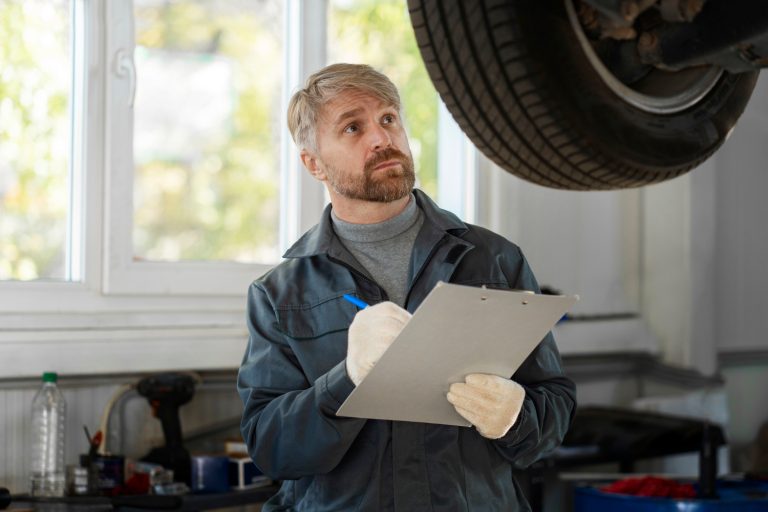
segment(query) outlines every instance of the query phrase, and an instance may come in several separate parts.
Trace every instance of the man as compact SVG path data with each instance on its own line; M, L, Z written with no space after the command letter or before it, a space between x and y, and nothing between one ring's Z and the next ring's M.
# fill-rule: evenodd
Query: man
M407 323L411 315L438 281L501 288L539 290L535 280L518 246L484 229L464 223L450 213L439 209L423 192L414 189L414 166L402 121L399 94L387 77L364 65L335 64L318 71L289 102L288 124L307 170L327 187L332 202L316 225L284 255L288 259L251 284L248 303L249 344L237 380L244 408L241 430L254 463L267 475L284 483L263 510L361 511L530 510L512 476L512 468L524 468L559 445L568 427L575 405L575 386L561 372L559 355L551 335L547 335L511 379L476 373L451 386L446 398L474 428L338 417L336 411ZM342 299L343 294L354 294L373 306L361 310Z

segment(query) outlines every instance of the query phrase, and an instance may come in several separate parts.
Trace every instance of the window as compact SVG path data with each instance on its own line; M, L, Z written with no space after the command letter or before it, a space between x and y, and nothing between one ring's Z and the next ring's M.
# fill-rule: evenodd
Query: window
M72 30L72 7L67 0L0 0L0 127L0 280L72 279L78 277L72 267L72 253L66 249L72 241L70 186L72 182L71 168L73 51Z
M111 117L106 127L108 175L106 245L110 257L105 263L103 288L110 294L242 295L248 283L279 261L286 213L303 206L301 195L288 202L281 196L283 101L285 81L285 38L298 36L285 21L287 3L281 0L238 1L206 0L138 1L107 4L108 35L106 57L116 71L107 80L107 102Z
M133 251L135 260L226 260L250 263L273 263L278 261L280 154L280 131L283 118L280 99L283 80L283 3L278 1L174 1L136 0L134 4L137 86L134 115L134 160Z

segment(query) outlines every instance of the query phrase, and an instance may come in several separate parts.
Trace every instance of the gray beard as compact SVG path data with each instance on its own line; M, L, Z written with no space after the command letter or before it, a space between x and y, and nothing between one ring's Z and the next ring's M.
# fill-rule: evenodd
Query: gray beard
M402 198L411 192L415 183L415 176L412 157L404 155L405 159L400 161L401 168L390 168L383 171L374 171L367 166L362 175L345 179L337 179L341 173L331 166L327 166L328 182L335 191L342 196L351 199L373 202L391 202Z

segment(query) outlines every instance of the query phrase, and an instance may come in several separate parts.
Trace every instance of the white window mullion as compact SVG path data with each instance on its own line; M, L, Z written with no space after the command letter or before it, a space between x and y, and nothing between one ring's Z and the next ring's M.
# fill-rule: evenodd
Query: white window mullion
M467 222L475 223L477 214L477 169L479 160L477 151L450 114L441 100L438 109L438 195L437 200L440 206L454 213Z
M121 288L122 278L131 265L132 255L131 233L132 229L133 163L133 117L131 101L132 97L131 85L135 85L135 74L122 72L127 59L132 58L134 47L134 37L132 1L106 2L106 20L105 69L106 91L105 106L106 110L105 199L105 214L104 239L105 245L104 290L108 292Z
M311 2L302 2L304 12L302 18L302 45L303 49L301 67L301 86L310 75L327 64L327 22L328 0L318 0ZM302 184L301 202L299 206L299 234L303 233L318 222L319 216L328 200L325 188L322 184L309 174L304 167L300 165L299 173ZM287 102L282 109L287 110Z
M299 209L301 190L300 170L301 166L297 152L291 138L287 125L283 122L281 133L281 163L280 198L281 210L285 213L281 216L280 237L279 246L282 254L299 235ZM302 3L298 0L288 0L285 5L284 30L284 80L281 104L287 105L291 94L300 86L303 74L301 69L302 16Z
M78 4L83 11L83 69L81 75L83 83L81 94L83 109L80 167L82 173L80 193L84 195L79 202L82 208L80 226L83 231L81 243L82 251L82 280L88 289L98 292L102 290L103 274L103 235L105 214L104 187L105 166L106 120L105 105L106 73L105 56L106 52L105 3L96 1L78 0Z
M71 16L71 25L70 52L72 56L72 70L70 112L70 137L69 184L68 188L69 198L66 261L66 281L79 281L83 280L84 258L83 232L84 182L85 118L87 114L85 103L86 71L88 67L86 47L87 13L83 0L75 0L72 5Z
M308 2L297 0L288 0L286 4L285 27L285 82L283 91L282 112L286 111L290 97L303 86L308 76L326 64L326 38L327 0ZM283 253L304 232L315 224L326 201L323 185L310 176L301 163L298 151L292 139L284 120L281 141L281 207L284 213L280 234L280 248Z

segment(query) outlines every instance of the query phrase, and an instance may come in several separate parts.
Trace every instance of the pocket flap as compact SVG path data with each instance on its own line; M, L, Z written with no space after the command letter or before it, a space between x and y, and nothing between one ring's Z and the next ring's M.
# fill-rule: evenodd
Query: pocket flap
M303 339L310 339L336 332L347 331L357 311L356 307L343 299L341 295L325 300L313 305L306 304L293 306L289 305L277 307L277 318L280 330L286 335L298 340Z

